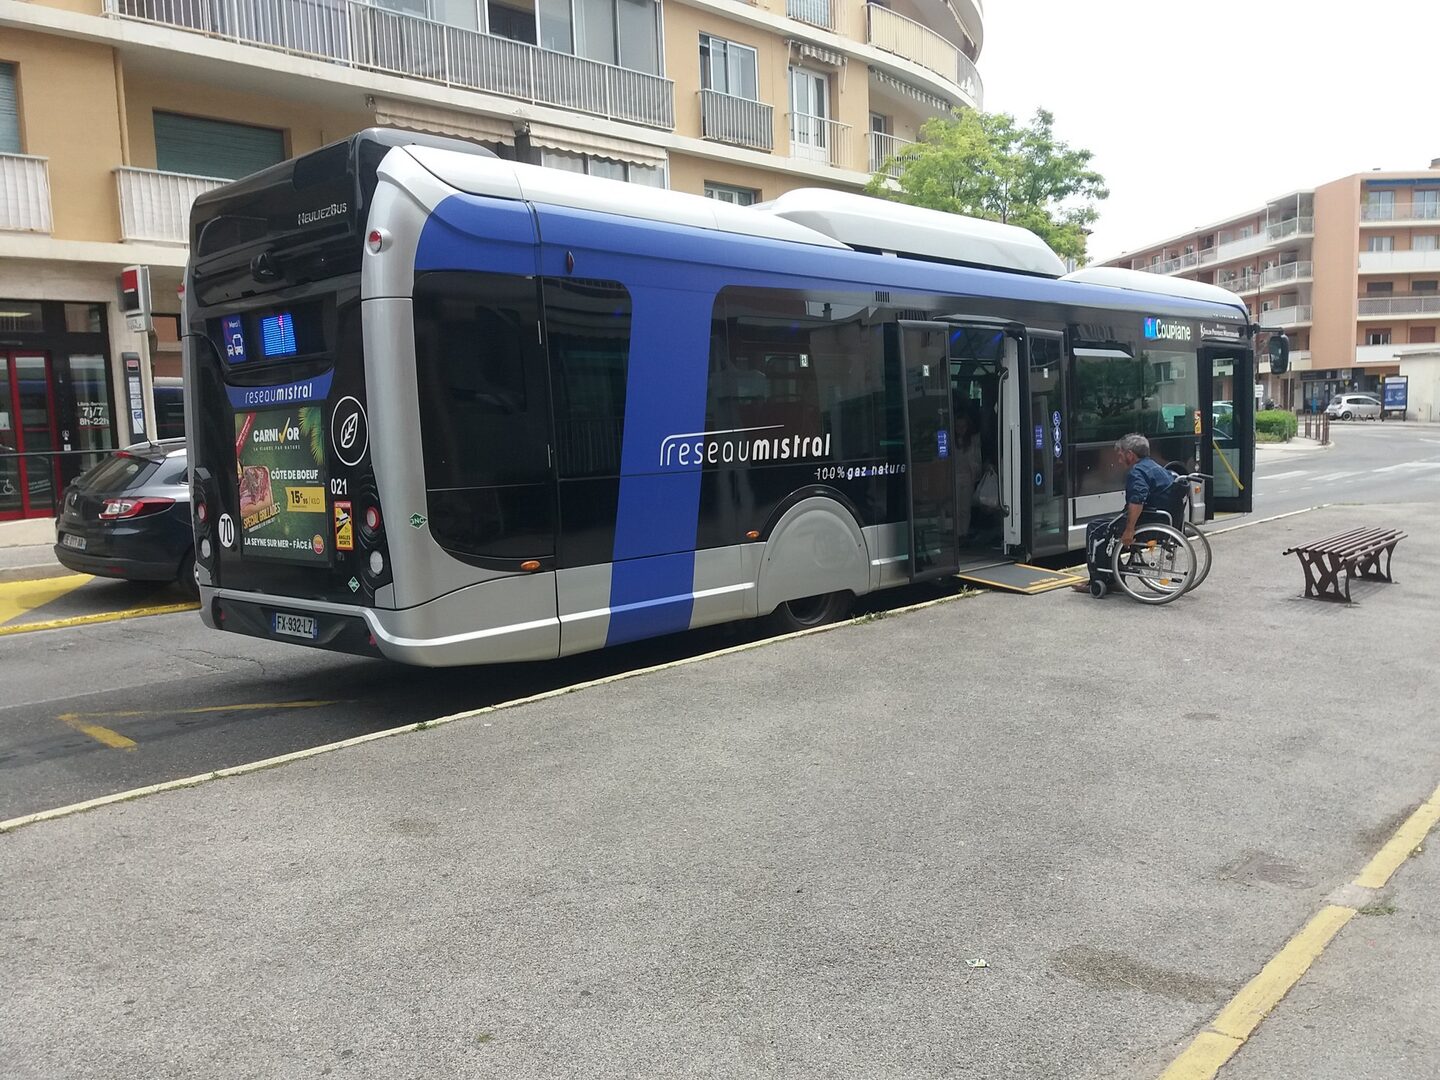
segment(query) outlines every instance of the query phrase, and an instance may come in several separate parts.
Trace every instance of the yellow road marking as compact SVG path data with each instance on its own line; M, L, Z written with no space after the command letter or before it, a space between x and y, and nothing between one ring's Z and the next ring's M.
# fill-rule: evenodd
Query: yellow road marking
M129 751L134 750L138 744L106 727L82 722L81 716L86 714L72 714L62 714L58 719L73 729L94 739L109 747Z
M1417 809L1366 867L1355 881L1356 885L1368 888L1382 888L1394 872L1422 842L1430 830L1440 818L1440 789L1436 790L1430 800Z
M1325 906L1217 1015L1161 1075L1160 1080L1211 1080L1300 979L1344 926L1358 913L1358 907L1334 904ZM1416 851L1440 819L1440 788L1400 826L1352 884L1371 891L1385 886L1396 870Z
M0 627L0 636L27 633L149 616L199 610L198 602L181 603L129 609L120 611L104 612Z
M42 606L70 592L93 579L91 575L73 574L41 579L0 584L0 624L4 624L34 609Z

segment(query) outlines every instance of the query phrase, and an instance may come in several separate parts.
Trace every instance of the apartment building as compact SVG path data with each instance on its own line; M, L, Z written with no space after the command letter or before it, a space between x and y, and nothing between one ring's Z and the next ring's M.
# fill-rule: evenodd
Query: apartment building
M1438 159L1427 169L1402 172L1375 171L1350 175L1312 189L1289 193L1258 207L1119 257L1106 264L1218 284L1243 298L1261 327L1283 329L1291 340L1291 371L1282 377L1271 374L1267 358L1261 365L1262 394L1286 407L1303 408L1324 404L1337 392L1351 390L1379 392L1385 376L1398 373L1405 355L1435 351L1440 314L1440 166ZM1216 390L1217 400L1241 392L1226 379Z
M149 0L0 0L0 519L48 515L63 483L105 448L180 431L179 298L189 206L201 191L375 124L439 133L480 142L504 157L747 204L807 185L856 190L931 117L983 105L976 62L985 36L982 0ZM128 325L117 304L117 277L130 264L150 267L156 316L152 329Z

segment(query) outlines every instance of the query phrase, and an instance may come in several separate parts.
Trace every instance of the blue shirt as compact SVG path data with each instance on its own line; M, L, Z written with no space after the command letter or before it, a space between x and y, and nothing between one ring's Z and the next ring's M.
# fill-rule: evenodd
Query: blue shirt
M1126 504L1143 506L1146 510L1169 510L1169 491L1175 481L1175 475L1151 458L1141 458L1128 471L1126 479Z

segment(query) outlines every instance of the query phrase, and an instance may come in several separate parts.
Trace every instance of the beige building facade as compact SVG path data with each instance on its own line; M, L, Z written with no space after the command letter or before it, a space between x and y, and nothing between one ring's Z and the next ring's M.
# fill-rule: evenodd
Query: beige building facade
M1291 370L1283 376L1271 374L1267 358L1261 365L1261 394L1285 408L1323 407L1335 393L1350 391L1381 393L1385 376L1399 374L1406 355L1435 351L1440 321L1440 168L1439 159L1426 170L1357 173L1312 189L1290 193L1224 220L1131 252L1106 264L1218 284L1242 297L1261 328L1284 330L1291 343ZM1217 400L1244 391L1227 384L1216 389Z
M385 0L0 0L0 519L50 515L63 484L107 448L180 432L179 299L190 203L205 189L377 124L433 132L479 141L504 157L741 203L764 201L803 185L857 190L932 117L983 105L977 61L985 37L982 0ZM154 319L149 327L126 319L118 303L119 275L130 265L149 268Z

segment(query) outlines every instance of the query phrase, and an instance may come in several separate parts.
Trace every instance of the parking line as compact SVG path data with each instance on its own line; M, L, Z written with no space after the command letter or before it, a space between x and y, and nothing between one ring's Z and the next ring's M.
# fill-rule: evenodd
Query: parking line
M97 613L9 626L0 626L0 636L49 630L149 616L199 610L199 602L182 603Z
M0 584L0 624L6 623L28 612L63 596L93 579L91 575L71 574L40 579Z
M1351 903L1326 905L1231 1000L1160 1076L1160 1080L1211 1080L1318 959L1326 947L1394 873L1417 850L1440 817L1440 789L1436 790L1399 828L1349 887L1348 899L1361 889L1360 898Z
M73 729L94 739L111 748L128 751L132 751L138 746L135 742L106 727L85 723L81 720L82 714L69 713L57 717L60 721Z

